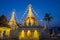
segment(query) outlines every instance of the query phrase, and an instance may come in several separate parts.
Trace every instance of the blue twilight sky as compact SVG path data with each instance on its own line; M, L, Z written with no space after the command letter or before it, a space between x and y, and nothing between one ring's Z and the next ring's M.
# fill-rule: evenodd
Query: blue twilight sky
M14 9L15 11L15 18L18 23L21 23L24 18L26 17L27 13L26 11L28 7L29 4L31 4L33 9L36 13L33 14L38 14L34 16L36 16L36 18L41 25L45 24L44 23L44 22L40 20L43 19L44 15L46 12L50 13L53 17L53 18L50 24L52 25L50 26L60 26L60 0L0 0L0 17L2 14L6 15L7 19L9 20L11 18L11 14ZM21 17L24 15L25 17ZM26 13L25 15L23 14Z

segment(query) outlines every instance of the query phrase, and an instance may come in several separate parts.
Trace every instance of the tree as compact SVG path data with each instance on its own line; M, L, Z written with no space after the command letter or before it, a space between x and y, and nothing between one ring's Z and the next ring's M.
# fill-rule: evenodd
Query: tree
M7 19L5 15L1 15L0 18L0 26L6 26L7 24Z
M49 34L51 38L53 38L55 34L54 29L49 29Z
M43 19L45 22L49 22L47 23L49 24L52 18L52 16L48 13L46 13ZM45 24L45 26L46 26L46 25Z

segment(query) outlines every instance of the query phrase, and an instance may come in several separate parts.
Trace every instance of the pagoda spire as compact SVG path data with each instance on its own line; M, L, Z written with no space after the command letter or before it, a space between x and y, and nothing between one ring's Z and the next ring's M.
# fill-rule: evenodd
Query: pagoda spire
M33 17L34 16L32 10L32 5L30 3L28 6L28 15L26 16L31 17Z
M17 29L19 27L17 25L14 17L15 11L13 11L12 14L12 16L8 24L12 29Z

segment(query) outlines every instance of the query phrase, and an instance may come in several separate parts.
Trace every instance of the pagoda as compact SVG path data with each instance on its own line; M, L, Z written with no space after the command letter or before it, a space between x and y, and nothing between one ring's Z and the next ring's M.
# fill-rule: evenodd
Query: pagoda
M22 24L26 26L34 26L32 25L38 26L38 23L32 11L32 5L30 3L28 6L28 14L25 20Z
M16 22L14 18L14 16L15 12L13 10L12 15L12 16L8 24L12 29L17 29L18 27Z

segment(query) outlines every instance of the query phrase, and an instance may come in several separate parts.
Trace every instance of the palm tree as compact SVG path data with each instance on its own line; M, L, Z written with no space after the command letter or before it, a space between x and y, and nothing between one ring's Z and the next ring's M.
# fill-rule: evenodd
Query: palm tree
M52 18L52 16L48 13L46 13L43 19L45 22L49 22L48 23L48 25L45 23L45 29L46 27L47 26L48 26L50 22Z

